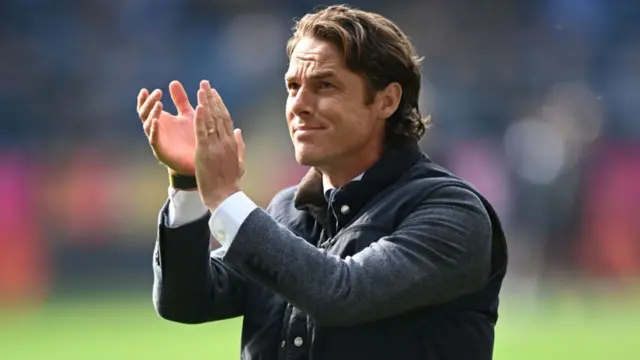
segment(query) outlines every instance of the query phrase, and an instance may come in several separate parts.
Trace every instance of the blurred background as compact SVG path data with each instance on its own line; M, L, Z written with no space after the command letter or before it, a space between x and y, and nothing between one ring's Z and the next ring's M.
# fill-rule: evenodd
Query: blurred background
M208 79L221 93L247 143L247 170L244 186L252 198L264 206L279 189L296 183L306 170L295 164L284 118L285 89L282 78L287 64L285 45L294 19L320 3L308 0L161 0L97 0L81 1L5 0L0 5L0 360L63 359L233 359L239 356L239 321L193 326L174 324L158 318L151 305L152 257L158 212L167 195L166 171L152 157L135 111L136 95L142 87L164 89L164 106L173 111L167 88L170 80L180 80L194 99L199 80ZM502 297L501 318L497 326L496 359L640 359L640 0L479 0L357 1L350 3L388 16L410 35L424 60L422 111L433 115L433 126L422 145L431 157L477 186L493 202L502 217L510 242L511 264Z

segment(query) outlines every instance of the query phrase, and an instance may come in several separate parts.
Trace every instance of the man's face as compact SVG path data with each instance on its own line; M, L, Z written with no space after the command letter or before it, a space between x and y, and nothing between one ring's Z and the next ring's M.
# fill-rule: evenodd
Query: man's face
M332 165L335 161L345 157L356 156L360 153L374 148L381 142L384 131L384 121L375 103L367 105L366 84L362 77L348 69L338 49L332 43L309 37L300 40L293 51L285 78L288 94L286 109L286 116L290 133L295 150L296 160L302 165L319 167Z

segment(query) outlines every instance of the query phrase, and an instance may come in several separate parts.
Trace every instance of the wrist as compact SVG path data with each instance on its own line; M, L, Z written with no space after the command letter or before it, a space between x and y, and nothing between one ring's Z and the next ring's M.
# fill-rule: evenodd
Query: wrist
M204 199L204 203L211 212L215 211L223 202L236 193L242 191L238 188L236 188L218 192L217 193L207 197Z
M198 189L196 177L193 175L185 175L179 174L171 170L169 172L169 180L171 188L179 190L194 191Z

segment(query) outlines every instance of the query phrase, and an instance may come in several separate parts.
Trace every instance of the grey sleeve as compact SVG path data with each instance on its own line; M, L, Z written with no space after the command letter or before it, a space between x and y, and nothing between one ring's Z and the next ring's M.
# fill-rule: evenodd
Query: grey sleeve
M210 239L210 231L208 227L208 214L193 222L175 228L167 227L167 203L160 212L158 235L154 255L153 268L154 272L153 303L158 314L163 318L181 323L194 324L237 317L243 315L246 279L238 272L220 260L224 255L224 249L220 248L211 252Z
M233 243L223 258L224 262L240 269L249 277L276 292L323 325L352 325L394 315L428 305L444 302L480 288L488 277L490 271L491 243L491 224L489 216L480 199L469 190L459 187L447 186L435 191L404 219L395 232L378 240L354 256L343 259L326 253L298 237L277 222L261 209L254 210L241 227Z

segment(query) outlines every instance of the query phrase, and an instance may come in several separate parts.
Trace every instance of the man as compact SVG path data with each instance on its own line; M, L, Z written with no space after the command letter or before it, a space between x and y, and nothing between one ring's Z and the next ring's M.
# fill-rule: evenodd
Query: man
M419 62L407 37L391 22L381 16L343 6L331 6L301 18L287 47L290 63L285 79L287 91L286 116L298 163L312 168L298 186L279 192L265 211L257 207L238 187L243 171L244 146L240 131L233 129L231 118L217 92L205 80L200 84L195 111L178 81L170 84L170 92L179 112L176 117L162 111L161 90L139 92L138 111L155 156L170 169L171 185L169 199L161 212L155 259L154 302L160 317L181 323L194 324L243 316L242 359L491 359L499 293L507 262L505 237L493 208L472 187L436 165L420 152L418 142L426 127L418 108L420 77ZM211 234L222 246L209 254Z

